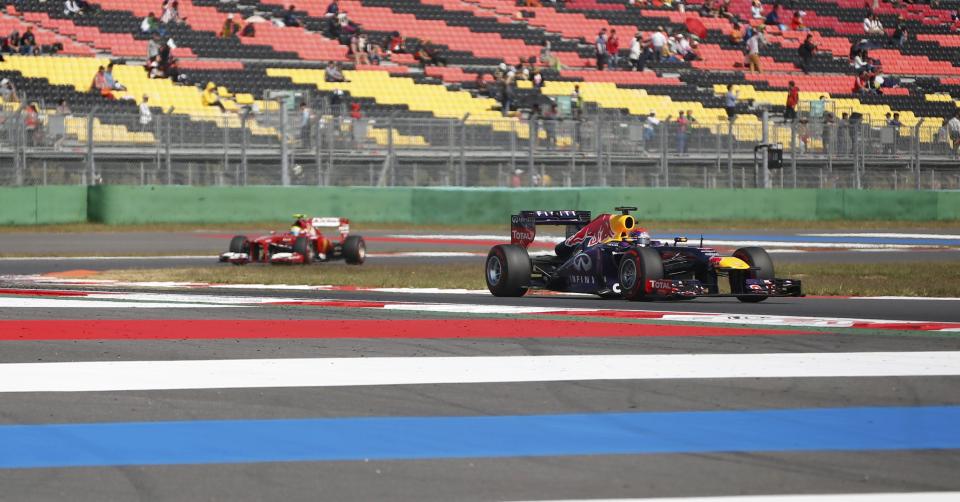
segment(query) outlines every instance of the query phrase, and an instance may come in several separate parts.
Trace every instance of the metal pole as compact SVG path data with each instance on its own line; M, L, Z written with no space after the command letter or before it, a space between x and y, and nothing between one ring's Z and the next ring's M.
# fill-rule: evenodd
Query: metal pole
M171 117L168 112L165 123L166 124L165 145L165 156L166 178L166 185L172 185L172 159L171 152L172 134ZM168 111L172 112L172 108Z
M528 119L527 123L528 127L528 162L527 160L528 175L532 181L533 177L535 174L535 151L538 132L537 121L536 116L532 115Z
M467 173L465 157L467 128L467 121L470 115L469 112L462 117L460 124L460 168L462 184L464 186L468 186L469 184Z
M791 153L792 175L793 189L797 188L797 163L796 140L797 136L796 125L796 121L791 121L790 128L791 126ZM781 177L782 175L782 168L781 170Z
M668 160L668 141L667 122L661 122L659 129L660 136L659 141L659 145L661 152L660 159L662 179L663 179L663 186L669 188L670 186Z
M280 102L280 112L281 118L280 122L281 154L281 184L284 186L290 186L289 163L289 153L287 132L288 126L288 120L287 111L283 102Z
M458 179L459 173L454 172L454 156L455 142L456 120L451 118L448 122L448 132L447 130L448 138L448 163L447 167L448 173L452 173L454 176L453 185L461 185Z
M316 123L315 154L315 161L318 179L317 182L318 186L325 186L325 182L323 170L323 155L322 144L323 138L322 131L319 120Z
M727 137L728 149L728 168L729 188L733 188L734 184L733 152L734 145L733 126L733 120L728 119L728 133Z
M770 173L768 168L769 154L769 148L763 148L761 152L761 164L759 168L761 173L763 189L771 188L771 184ZM762 136L761 140L764 145L769 144L769 111L764 108L762 115Z
M386 169L388 170L390 182L390 186L395 185L395 150L393 128L393 122L396 111L389 116L387 120L388 150L386 162Z
M914 153L914 166L916 177L916 190L920 190L921 183L920 180L921 160L919 149L920 151L920 137L919 132L924 120L922 117L915 128L914 135L915 150Z
M854 161L854 175L855 189L862 189L861 168L863 166L865 153L865 141L863 141L864 137L868 131L865 130L865 124L859 124L856 126L860 128L858 135L859 141L856 147L856 153Z
M95 106L90 112L87 117L86 129L87 135L87 168L89 175L88 183L91 185L96 185L96 173L94 151L94 115L99 107Z
M238 184L245 185L248 183L248 157L247 153L248 137L248 133L247 124L250 112L248 109L241 117L241 144L240 161L242 177Z
M229 167L229 126L228 128L225 120L223 126L223 172L227 171Z

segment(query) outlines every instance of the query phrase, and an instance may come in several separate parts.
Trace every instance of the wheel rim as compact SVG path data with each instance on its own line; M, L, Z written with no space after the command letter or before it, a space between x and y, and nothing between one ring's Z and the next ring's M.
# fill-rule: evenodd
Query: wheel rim
M491 256L487 262L487 280L490 285L495 286L500 282L502 275L502 265L498 256Z
M365 259L365 245L362 241L358 246L358 256L361 261Z
M620 279L621 287L624 291L631 290L636 286L637 280L637 270L635 261L629 257L625 257L621 264L620 271Z

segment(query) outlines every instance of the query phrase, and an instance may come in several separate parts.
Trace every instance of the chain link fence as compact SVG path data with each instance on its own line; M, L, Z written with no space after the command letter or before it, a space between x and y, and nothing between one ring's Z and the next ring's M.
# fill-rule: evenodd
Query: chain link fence
M279 109L262 113L156 113L149 117L92 113L87 115L40 114L31 119L26 110L6 110L0 117L0 185L80 184L283 185L446 186L590 186L856 188L901 189L960 189L960 163L945 131L938 125L890 126L874 121L825 119L804 115L796 123L745 116L732 123L664 122L613 113L589 113L579 120L532 116L492 120L463 117L449 119L390 115L357 117L343 111L304 112Z

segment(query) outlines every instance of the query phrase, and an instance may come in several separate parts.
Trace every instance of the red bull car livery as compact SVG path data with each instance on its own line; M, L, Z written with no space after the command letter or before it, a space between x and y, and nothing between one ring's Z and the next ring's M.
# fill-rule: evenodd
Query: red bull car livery
M569 210L523 211L511 217L511 244L495 245L486 256L485 276L488 289L496 296L521 296L531 289L597 294L603 297L621 297L630 300L665 299L690 299L703 296L722 296L735 297L744 302L760 302L772 296L803 296L800 280L775 278L773 262L765 250L758 247L739 248L730 256L721 256L714 248L688 245L686 237L677 237L671 242L654 241L630 213L635 207L618 207L619 214L604 214L592 219L590 212ZM537 225L558 225L566 227L566 238L556 245L553 255L530 257L526 249L535 240ZM721 280L729 285L721 291Z
M240 265L252 262L258 262L278 264L305 264L342 259L349 264L362 264L366 257L365 241L361 236L349 235L350 229L349 220L345 218L329 217L320 217L308 218L305 214L294 215L295 221L287 232L275 232L253 239L240 235L233 237L229 245L229 251L220 255L220 262L228 262ZM322 233L321 228L335 228L339 236L336 240L327 237Z

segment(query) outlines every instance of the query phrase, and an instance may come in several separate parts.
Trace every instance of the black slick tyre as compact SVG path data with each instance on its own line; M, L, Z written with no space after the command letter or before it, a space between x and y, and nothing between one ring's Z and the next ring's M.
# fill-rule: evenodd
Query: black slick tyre
M485 278L489 290L494 296L503 297L521 297L528 291L531 273L531 263L527 250L522 246L510 244L496 245L489 251L485 264Z
M229 251L232 253L243 253L247 252L248 240L246 236L242 235L237 235L232 238L229 245Z
M618 277L623 297L628 300L635 301L650 299L646 294L646 285L648 280L663 279L663 264L660 254L653 248L637 247L627 251L622 257L618 271Z
M736 250L732 255L758 270L751 270L746 273L730 274L731 290L735 292L739 291L746 292L746 279L752 279L773 280L775 275L773 262L769 255L763 248L757 247L744 247ZM739 301L749 303L755 303L763 301L768 297L764 296L754 296L737 296Z
M364 263L366 256L366 251L365 242L363 238L359 236L349 236L343 241L342 250L342 254L347 264L358 265Z
M304 264L309 264L313 258L313 247L311 244L310 240L307 236L301 235L296 238L293 247L293 252L301 254L304 258Z

